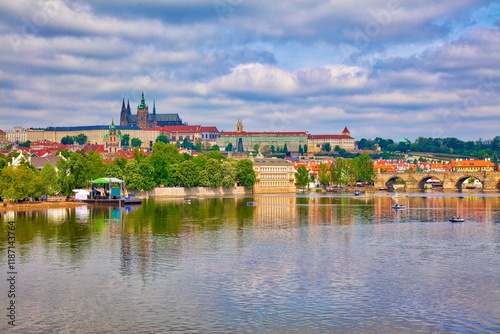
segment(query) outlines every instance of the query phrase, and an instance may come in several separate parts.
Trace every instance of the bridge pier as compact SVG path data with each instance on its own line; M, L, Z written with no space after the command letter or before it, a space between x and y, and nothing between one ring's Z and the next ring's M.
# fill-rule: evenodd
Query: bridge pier
M414 178L412 174L409 174L407 179L406 180L406 190L420 190L419 182L418 180Z

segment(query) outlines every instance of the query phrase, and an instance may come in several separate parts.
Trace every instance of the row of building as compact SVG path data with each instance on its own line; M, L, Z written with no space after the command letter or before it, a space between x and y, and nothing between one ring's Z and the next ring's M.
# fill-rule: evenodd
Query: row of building
M216 126L188 125L182 121L178 114L157 114L154 101L152 114L149 110L149 106L145 103L144 92L141 97L141 101L137 108L137 114L131 114L130 101L123 100L120 115L120 125L115 125L113 119L109 125L35 128L25 129L19 126L7 132L0 131L0 142L21 143L26 142L47 141L60 143L64 137L75 137L81 134L85 135L89 144L105 145L109 141L110 131L116 131L117 138L121 138L125 135L139 139L144 147L149 147L160 135L164 135L172 142L181 142L187 140L193 143L199 143L213 145L217 144L221 149L225 149L230 143L235 151L252 151L257 145L262 152L277 150L292 152L306 151L312 153L321 152L328 143L332 151L336 146L349 151L355 150L355 142L346 127L341 134L332 134L314 135L304 131L292 132L270 132L244 131L242 120L237 120L236 131L232 132L219 131Z

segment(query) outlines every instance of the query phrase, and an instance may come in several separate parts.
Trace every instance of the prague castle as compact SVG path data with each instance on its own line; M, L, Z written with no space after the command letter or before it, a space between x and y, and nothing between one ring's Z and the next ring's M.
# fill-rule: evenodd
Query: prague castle
M144 92L142 92L141 101L137 108L137 114L132 116L129 101L127 101L127 105L125 108L125 102L123 98L120 119L120 126L132 126L136 125L142 129L175 125L183 125L182 121L178 114L157 114L156 109L155 102L153 102L153 109L151 114L149 113L149 109L147 104L145 103Z

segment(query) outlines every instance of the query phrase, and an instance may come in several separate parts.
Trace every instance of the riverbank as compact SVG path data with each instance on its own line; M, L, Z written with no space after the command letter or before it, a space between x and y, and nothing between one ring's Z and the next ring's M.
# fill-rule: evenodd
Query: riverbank
M48 202L42 201L35 201L31 202L24 202L20 203L14 202L4 202L0 204L0 212L15 211L23 211L38 210L42 210L54 208L71 208L79 206L86 205L86 203L69 201L62 201L54 202L46 201Z

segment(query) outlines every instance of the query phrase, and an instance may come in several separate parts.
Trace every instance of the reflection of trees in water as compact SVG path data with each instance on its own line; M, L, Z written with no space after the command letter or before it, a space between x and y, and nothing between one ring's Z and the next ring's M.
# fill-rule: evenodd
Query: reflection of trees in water
M0 218L0 243L7 244L7 221L16 220L16 252L21 263L32 256L33 245L40 244L47 253L55 253L61 262L77 264L85 261L91 247L109 248L112 254L119 254L121 275L130 275L134 269L144 273L161 262L164 266L176 268L184 249L190 249L192 240L200 240L204 248L209 246L205 241L207 233L221 231L234 234L240 248L253 239L244 237L258 231L264 236L270 229L287 229L309 225L341 225L395 222L447 222L450 217L459 214L467 220L481 222L485 227L500 223L500 197L460 196L436 196L399 198L398 202L406 206L407 210L396 212L390 208L396 202L392 196L379 195L369 198L318 196L303 197L289 196L261 196L254 198L193 198L190 204L184 204L183 199L158 201L150 200L128 212L116 212L116 208L88 207L88 215L86 219L82 213L72 208L56 214L45 211L15 212ZM257 201L257 207L246 206L247 201ZM224 238L210 240L215 243L224 242ZM487 227L477 233L488 233ZM5 248L0 253L5 258Z

